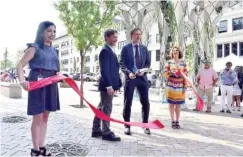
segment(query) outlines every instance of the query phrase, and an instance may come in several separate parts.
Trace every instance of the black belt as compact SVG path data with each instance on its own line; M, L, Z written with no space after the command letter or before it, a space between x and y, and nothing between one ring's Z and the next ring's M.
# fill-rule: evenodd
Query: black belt
M231 84L232 85L228 84L223 84L226 86L234 86Z
M40 69L32 69L30 70L42 73L46 73L44 72L51 73L56 73L57 71L56 70L52 70Z

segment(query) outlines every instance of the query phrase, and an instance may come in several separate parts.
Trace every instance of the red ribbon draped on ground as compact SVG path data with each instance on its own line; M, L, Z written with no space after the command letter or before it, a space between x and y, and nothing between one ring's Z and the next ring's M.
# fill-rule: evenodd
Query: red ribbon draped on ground
M118 123L132 126L136 126L144 128L156 129L160 129L165 127L164 126L159 120L156 120L150 123L131 122L126 122L115 119L108 116L99 110L87 101L83 96L74 80L71 79L71 78L60 75L56 75L51 77L45 78L39 81L30 82L29 88L28 91L31 91L57 82L61 80L65 80L70 86L89 106L97 117L103 120L110 121Z
M179 73L185 78L183 79L187 79L186 80L191 88L192 88L193 92L196 96L197 100L197 104L196 108L198 111L202 111L204 107L204 102L200 96L199 95L194 88L193 84L192 83L189 79L183 72L179 71L177 72Z

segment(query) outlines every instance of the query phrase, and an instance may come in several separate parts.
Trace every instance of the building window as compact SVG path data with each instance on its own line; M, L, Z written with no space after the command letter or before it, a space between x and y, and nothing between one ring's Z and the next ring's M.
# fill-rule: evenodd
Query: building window
M90 61L90 56L86 56L85 58L85 62L89 63Z
M62 61L63 64L68 64L68 59L65 59L63 60Z
M70 63L72 63L72 58L70 58Z
M96 54L95 57L95 61L99 60L98 59L98 54Z
M66 41L65 44L65 46L68 46L69 45L69 41Z
M156 61L160 61L160 53L161 55L160 51L161 50L156 50Z
M217 45L217 58L221 58L222 56L222 50L223 48L221 44L219 45Z
M64 56L69 54L68 50L63 50L65 51L61 51L61 56Z
M77 62L79 62L79 57L77 57Z
M237 43L232 43L232 53L236 55L237 56L238 55L237 51L238 53L238 48Z
M240 56L243 56L243 42L240 42L239 44L240 52Z
M62 42L61 44L61 48L65 46L65 42Z
M230 52L230 45L228 44L224 44L224 57L225 57L229 56Z
M243 29L243 17L239 18L236 18L232 20L232 23L233 31L238 30L239 30Z
M227 32L227 20L223 20L225 21L220 21L218 31L218 33L222 33Z

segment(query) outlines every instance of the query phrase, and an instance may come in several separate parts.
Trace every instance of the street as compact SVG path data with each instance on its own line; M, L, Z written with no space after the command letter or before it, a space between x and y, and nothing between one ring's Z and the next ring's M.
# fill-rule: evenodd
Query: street
M132 127L132 136L126 136L123 132L123 125L114 123L111 123L111 129L122 138L122 142L108 142L101 139L91 138L91 133L93 114L90 108L76 108L71 105L78 105L80 100L79 96L70 88L60 88L60 92L61 110L55 113L51 113L48 124L46 143L50 144L51 151L55 152L54 149L61 155L78 156L165 156L243 156L243 120L240 116L241 112L233 112L231 115L226 113L219 113L219 102L216 101L211 114L207 114L203 112L192 112L193 104L188 103L188 110L182 111L181 116L181 130L175 130L170 127L171 123L167 104L162 104L157 101L151 101L150 121L158 119L165 125L165 128L160 130L151 130L152 135L146 135L141 128L136 127ZM27 92L23 92L23 98L19 99L10 99L1 95L0 109L1 121L1 156L28 156L32 147L30 131L31 121L31 117L26 115L27 101ZM99 102L99 93L92 82L85 82L84 88L85 90L84 95L90 103L96 106ZM113 100L113 111L111 117L122 120L123 98L121 94ZM141 122L141 106L138 100L135 98L132 108L131 121ZM8 116L22 116L27 118L25 122L19 123L6 123L2 120ZM65 143L68 148L62 148Z

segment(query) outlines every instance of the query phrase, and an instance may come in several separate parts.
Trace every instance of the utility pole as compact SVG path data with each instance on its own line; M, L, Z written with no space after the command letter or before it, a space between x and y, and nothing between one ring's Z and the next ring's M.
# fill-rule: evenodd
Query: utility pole
M8 54L8 50L9 49L5 48L4 58L5 68L6 70L7 66L7 60Z

